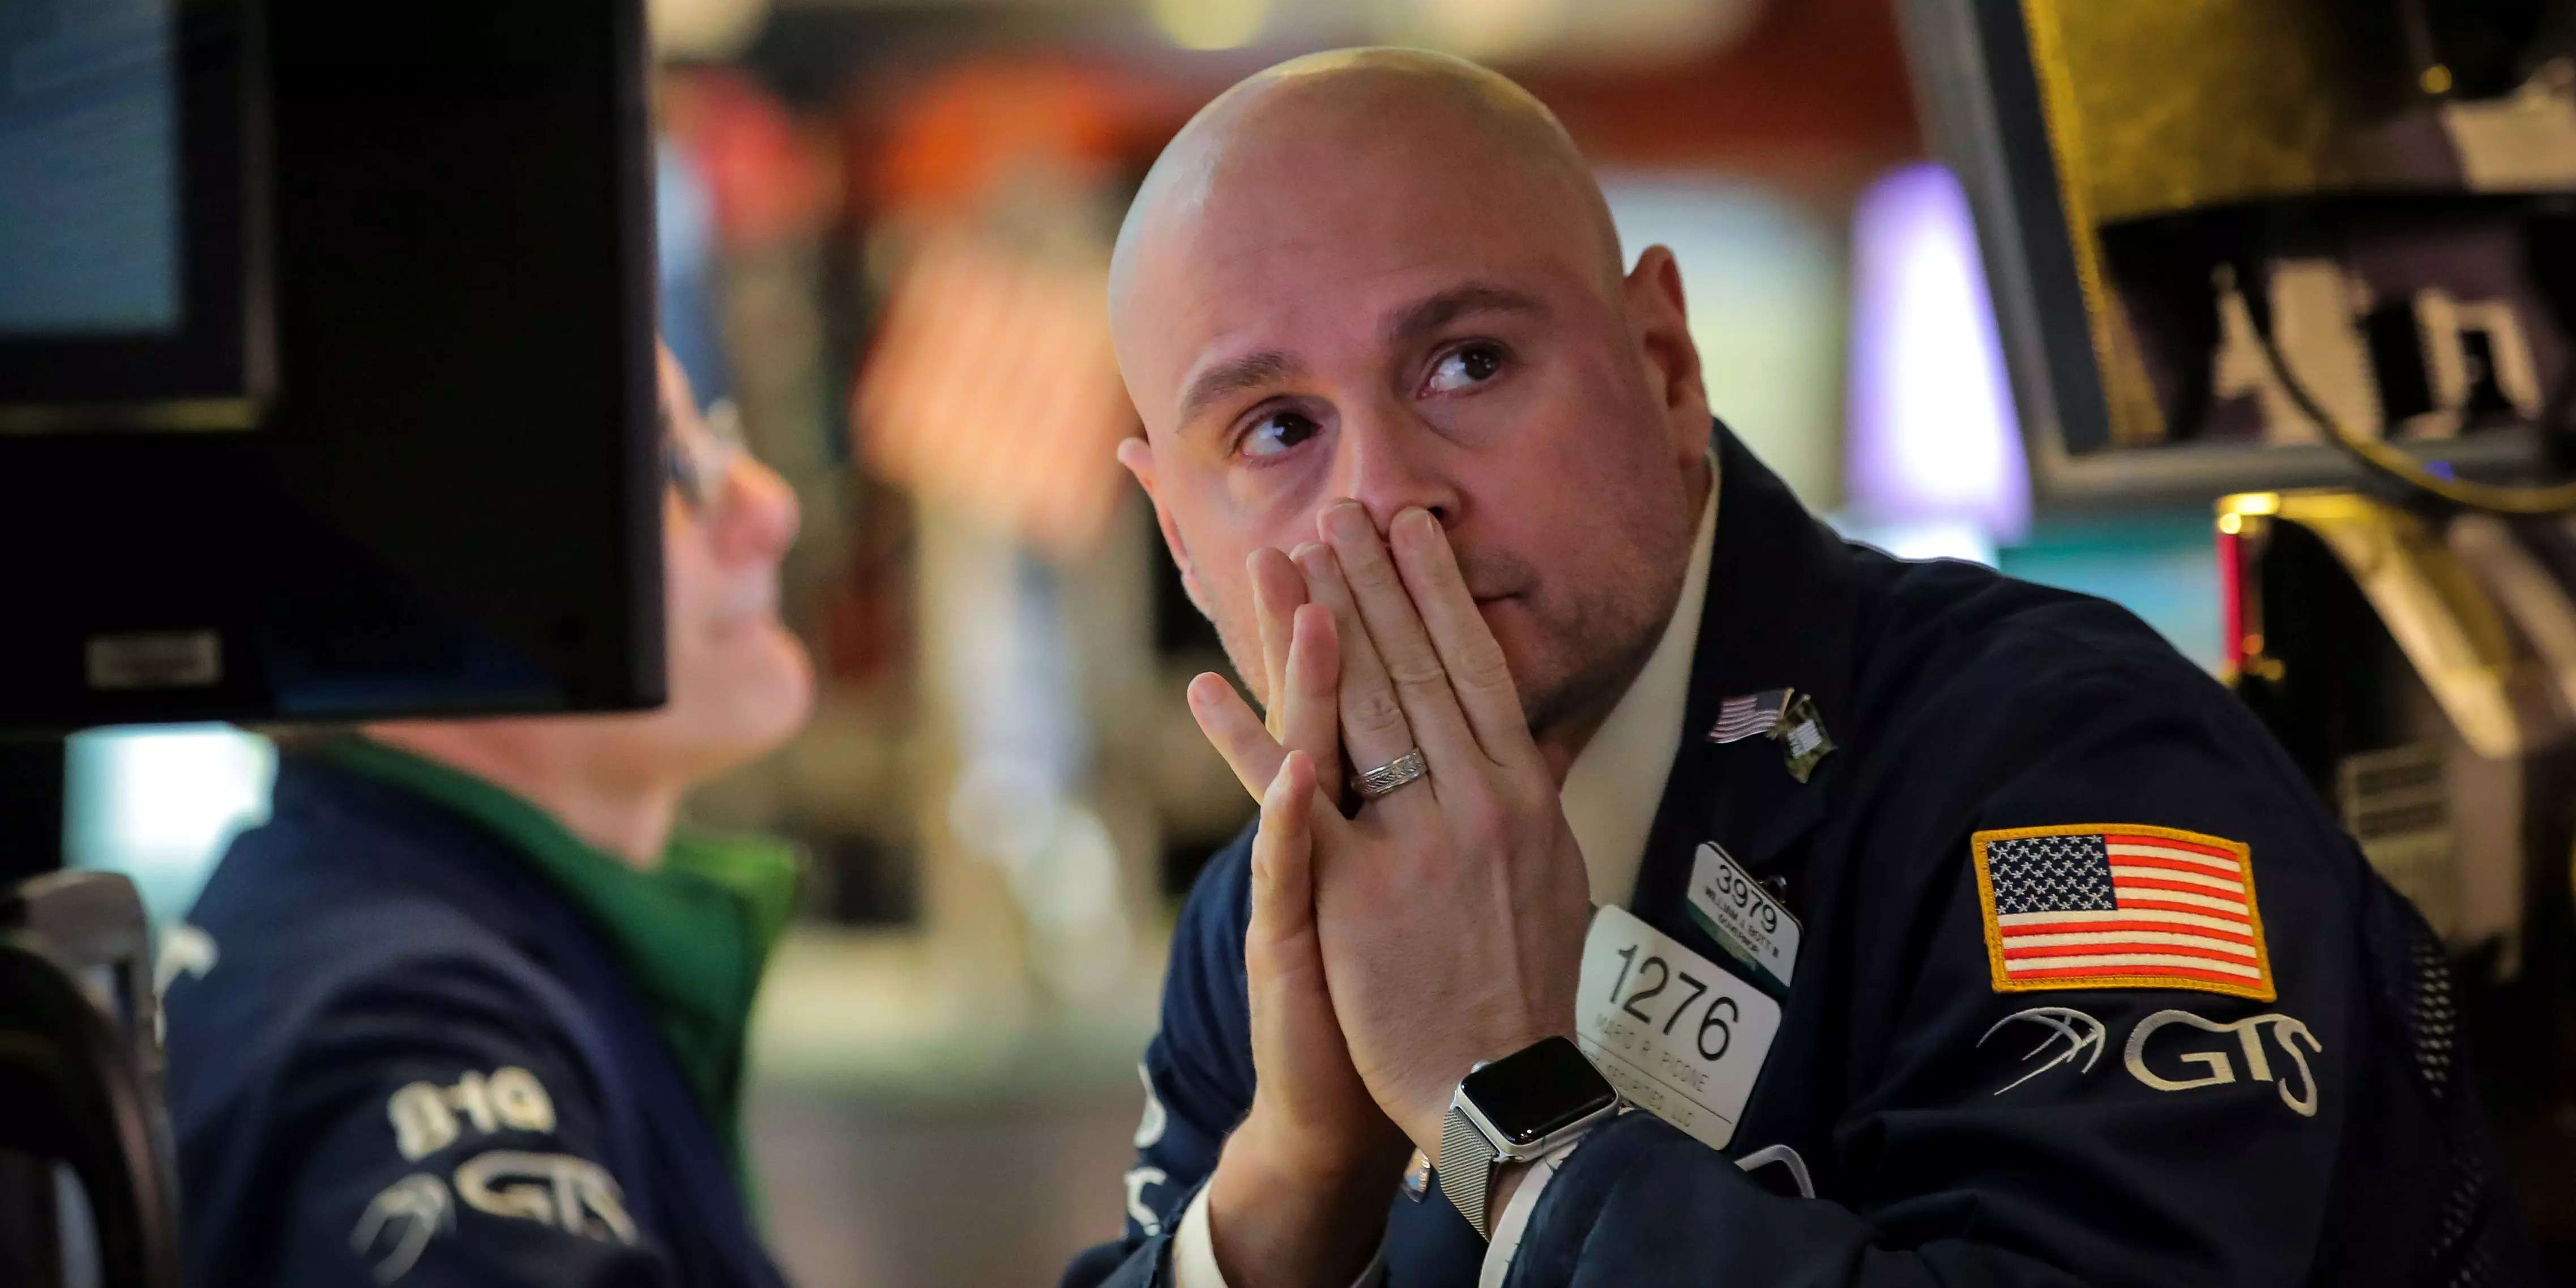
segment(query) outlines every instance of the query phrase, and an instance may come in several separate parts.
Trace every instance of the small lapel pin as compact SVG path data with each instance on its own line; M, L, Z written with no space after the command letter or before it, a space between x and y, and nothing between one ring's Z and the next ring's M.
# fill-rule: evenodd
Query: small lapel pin
M1826 731L1810 697L1798 694L1779 718L1773 736L1782 740L1785 765L1792 777L1802 784L1808 781L1817 763L1834 751L1836 746Z
M1785 687L1725 699L1721 702L1718 720L1706 737L1711 743L1725 745L1774 732L1792 701L1794 691Z

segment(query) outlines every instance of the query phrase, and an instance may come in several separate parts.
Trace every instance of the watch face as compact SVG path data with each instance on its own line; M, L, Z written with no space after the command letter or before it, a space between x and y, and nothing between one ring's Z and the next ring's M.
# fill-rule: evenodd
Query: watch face
M1530 1144L1616 1104L1616 1092L1569 1038L1552 1037L1473 1072L1463 1081L1461 1090L1510 1145Z

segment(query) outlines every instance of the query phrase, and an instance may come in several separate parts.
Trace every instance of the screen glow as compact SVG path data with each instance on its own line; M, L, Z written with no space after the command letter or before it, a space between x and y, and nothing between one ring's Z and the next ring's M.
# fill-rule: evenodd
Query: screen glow
M181 324L177 99L172 44L174 0L11 0L0 13L0 333L87 335L167 332Z
M2024 534L2030 519L2029 483L2016 415L1966 196L1953 176L1937 164L1917 164L1890 173L1863 195L1853 218L1852 317L1846 457L1847 513L1874 527L1972 528L1989 542L2010 543Z

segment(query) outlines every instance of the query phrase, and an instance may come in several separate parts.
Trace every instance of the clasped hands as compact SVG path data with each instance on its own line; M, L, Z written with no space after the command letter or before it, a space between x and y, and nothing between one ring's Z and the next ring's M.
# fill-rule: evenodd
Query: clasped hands
M1230 1288L1279 1283L1345 1285L1375 1247L1399 1171L1412 1146L1435 1156L1451 1091L1473 1065L1572 1029L1580 956L1591 913L1584 862L1559 806L1557 777L1531 736L1503 652L1474 603L1439 521L1419 508L1396 514L1383 539L1358 503L1342 500L1321 513L1316 542L1250 557L1269 718L1257 717L1220 676L1200 675L1188 692L1197 722L1262 808L1252 859L1246 961L1256 1090L1250 1112L1229 1138L1209 1191L1211 1230ZM1345 773L1390 762L1419 746L1428 776L1343 814Z

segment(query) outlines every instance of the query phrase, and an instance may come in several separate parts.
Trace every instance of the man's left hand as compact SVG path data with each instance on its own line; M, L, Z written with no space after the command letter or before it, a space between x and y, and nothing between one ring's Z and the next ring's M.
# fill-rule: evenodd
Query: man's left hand
M1324 541L1295 553L1312 603L1331 609L1341 654L1338 699L1343 744L1354 767L1383 766L1419 746L1428 776L1363 805L1351 819L1321 818L1313 841L1317 913L1326 977L1354 1063L1376 1101L1419 1147L1435 1155L1450 1094L1476 1062L1505 1056L1546 1036L1572 1033L1581 950L1591 914L1583 859L1560 811L1557 783L1533 740L1501 651L1464 584L1444 532L1427 511L1399 513L1383 542L1363 508L1346 501L1329 508L1318 522ZM1248 709L1210 728L1220 740L1249 742L1266 737Z

